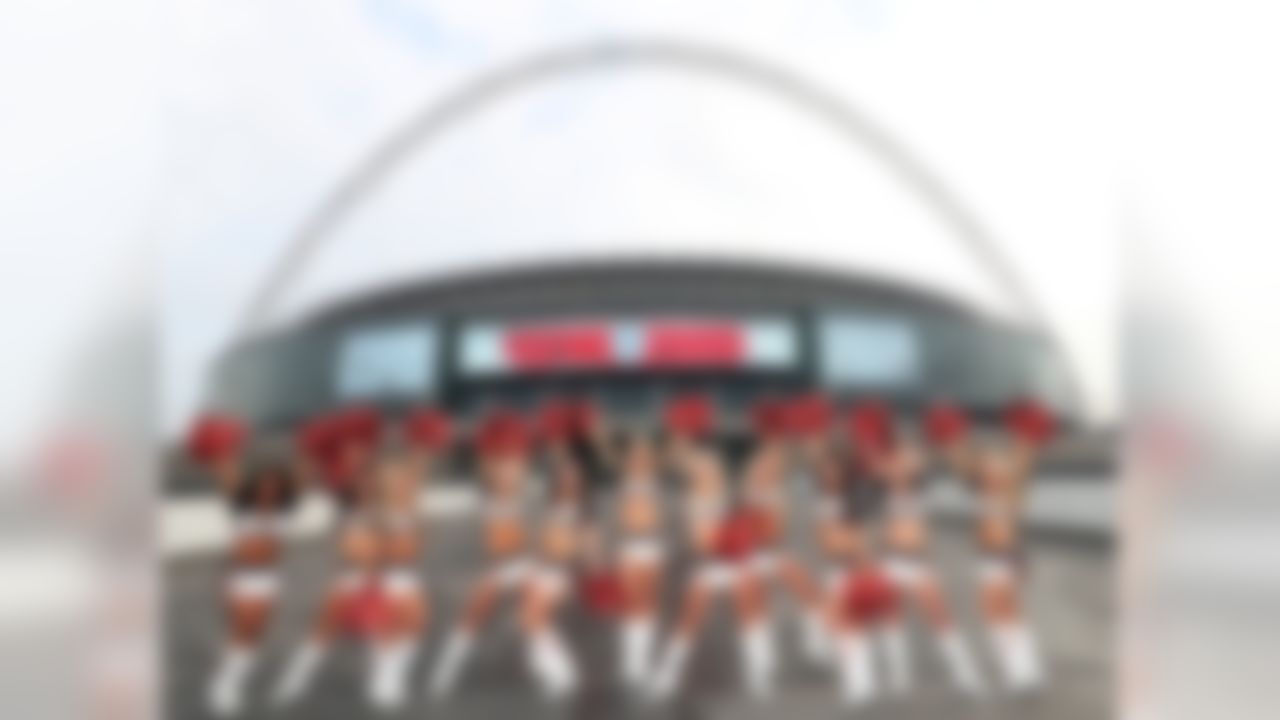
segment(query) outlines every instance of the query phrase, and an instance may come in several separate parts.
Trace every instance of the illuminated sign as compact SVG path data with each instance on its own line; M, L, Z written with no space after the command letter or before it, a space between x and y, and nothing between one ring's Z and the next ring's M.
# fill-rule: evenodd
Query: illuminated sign
M606 368L614 364L612 340L608 326L597 324L571 324L561 326L539 327L518 327L507 330L503 335L503 352L506 364L518 371L531 371L560 368L573 369L595 369Z
M458 364L463 375L488 375L615 370L688 370L737 369L782 370L796 367L799 355L799 343L793 322L782 318L682 317L562 320L511 323L477 322L463 326L458 343Z
M686 322L661 322L652 324L647 330L643 356L641 364L647 367L735 367L745 364L748 355L747 334L741 324L729 322L690 323Z

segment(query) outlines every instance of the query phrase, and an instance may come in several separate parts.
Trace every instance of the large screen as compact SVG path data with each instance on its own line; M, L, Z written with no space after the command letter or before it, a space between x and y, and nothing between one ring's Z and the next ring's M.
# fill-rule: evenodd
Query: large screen
M339 351L336 383L338 396L345 400L387 397L419 397L434 392L437 376L436 362L438 343L438 332L432 323L413 323L363 328L349 332L342 337Z
M516 322L478 321L463 326L457 348L460 373L471 376L622 370L790 370L799 363L799 343L794 322L782 317L677 317L564 319Z
M819 323L819 358L820 374L824 385L835 388L882 387L899 387L918 383L922 371L918 334L915 326L901 319L868 314L848 312L824 314Z

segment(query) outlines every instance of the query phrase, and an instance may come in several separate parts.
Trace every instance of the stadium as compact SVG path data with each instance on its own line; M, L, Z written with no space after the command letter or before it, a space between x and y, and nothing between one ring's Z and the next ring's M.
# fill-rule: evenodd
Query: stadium
M943 397L987 414L1022 396L1041 397L1071 424L1079 417L1066 371L1046 340L1029 331L990 320L950 299L885 282L818 272L719 262L620 262L494 271L390 290L327 307L295 326L231 349L218 364L208 405L241 415L262 428L285 426L318 412L352 402L375 403L391 410L431 403L463 418L498 404L528 409L553 394L587 394L602 402L611 416L650 421L663 396L693 388L710 392L731 418L762 395L818 389L842 399L876 394L907 410Z
M424 106L372 148L306 218L251 297L237 337L217 363L201 406L238 413L258 429L282 429L316 412L359 401L394 410L428 402L465 421L486 407L505 403L525 410L553 393L589 393L613 416L644 422L671 391L696 387L713 395L731 435L751 401L769 393L816 389L843 401L875 394L907 413L932 400L947 399L983 416L1019 397L1033 397L1051 407L1070 429L1082 420L1078 385L1037 299L972 212L918 157L861 110L806 79L750 55L710 46L658 39L593 43L550 50L486 72ZM926 285L859 268L841 248L785 241L711 251L661 236L611 249L607 237L504 246L505 257L451 264L440 271L427 255L422 278L378 282L313 302L282 325L274 320L286 296L318 269L320 253L336 245L377 248L378 235L393 234L392 242L424 247L412 227L368 225L366 215L400 217L396 203L419 203L401 187L466 123L538 90L606 74L609 79L639 75L701 80L704 91L730 87L770 106L785 108L843 147L855 151L935 223L932 230L1003 299L1015 319L1000 318Z
M1032 397L1052 408L1068 437L1052 450L1051 468L1099 471L1107 465L1108 437L1083 423L1070 373L1048 337L1016 324L991 318L953 298L892 282L836 272L728 260L596 261L501 269L396 287L330 305L293 324L229 348L214 368L205 407L242 417L261 434L288 433L312 416L353 404L376 407L391 417L426 405L446 411L464 431L488 410L501 407L531 412L555 398L588 397L617 425L657 430L663 401L687 390L707 394L717 406L717 434L731 449L743 445L749 408L760 399L819 391L843 406L867 397L888 401L903 421L911 421L930 403L946 399L980 420L991 420L1016 399ZM178 489L200 486L179 467L171 474Z
M438 407L459 426L457 453L422 494L420 509L430 520L430 547L415 568L431 594L434 620L423 638L414 683L441 652L444 636L483 560L475 541L483 500L467 441L476 422L497 407L529 412L558 397L589 397L615 427L661 430L663 403L686 390L706 394L717 408L716 438L731 451L746 444L750 409L761 399L820 391L843 406L864 399L885 400L899 421L914 427L925 407L940 399L954 403L983 426L991 426L1010 403L1030 396L1051 409L1064 432L1046 449L1024 511L1037 570L1028 598L1042 630L1053 681L1031 709L1006 696L958 707L936 664L923 666L918 690L895 701L900 717L987 716L992 709L1045 718L1103 717L1109 696L1111 433L1088 425L1071 369L1026 292L988 252L986 238L937 184L862 120L769 69L694 47L643 45L572 50L497 72L426 111L384 145L311 217L250 305L250 323L211 368L201 408L243 419L256 440L289 439L306 420L357 404L395 418L414 408ZM588 67L635 62L669 63L746 79L814 111L860 141L875 144L1016 304L1030 323L999 318L944 292L839 265L691 254L617 255L485 263L327 300L281 324L258 323L348 213L375 191L402 154L513 85ZM166 696L175 717L203 717L202 688L218 646L220 555L232 531L207 479L171 447L161 539L166 557L167 652L173 661ZM690 673L689 690L663 717L830 716L830 677L790 664L783 672L785 690L767 704L753 705L736 691L732 643L714 626ZM313 493L290 523L281 619L264 644L264 664L274 672L304 630L334 568L330 536L337 517L331 503ZM461 717L504 717L523 711L561 717L564 707L529 704L537 697L518 658L519 635L505 624L478 648L474 673L444 709ZM976 558L966 530L973 510L957 483L930 483L926 502L938 518L938 575L964 599ZM587 667L586 690L573 709L575 716L609 717L639 709L608 678L609 631L574 618L567 628ZM300 717L373 717L359 690L360 648L343 645L322 674L322 683L296 707ZM970 630L976 613L966 598L956 610ZM255 685L251 716L271 714ZM407 713L435 712L417 691Z

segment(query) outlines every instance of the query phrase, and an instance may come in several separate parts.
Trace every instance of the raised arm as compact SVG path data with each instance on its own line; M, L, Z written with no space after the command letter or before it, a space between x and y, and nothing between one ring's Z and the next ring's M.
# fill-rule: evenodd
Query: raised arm
M423 408L412 413L404 420L404 436L408 456L413 470L420 479L426 477L440 459L446 457L452 448L454 439L453 427L449 416L442 411L434 408Z
M294 437L294 449L292 461L300 489L316 485L322 480L328 469L325 464L332 463L337 450L337 444L340 438L340 427L334 415L315 417L303 425Z
M246 440L246 429L236 418L225 415L209 414L199 418L186 438L186 451L190 460L205 470L214 480L220 492L229 497L235 494L243 480L243 450Z
M913 444L905 441L899 432L892 414L886 405L877 401L864 401L854 406L850 415L850 435L859 460L871 473L897 487L913 482L921 471L923 464L920 450Z
M607 422L599 415L599 419L592 422L591 433L592 440L603 463L612 475L616 476L622 469L621 455L617 443Z
M977 454L967 418L961 409L949 403L938 403L931 406L924 416L924 433L936 454L955 476L963 482L971 486L976 485L979 468Z
M1057 423L1049 410L1039 403L1030 399L1023 399L1014 403L1006 410L1003 418L1005 429L1009 437L1009 463L1019 501L1024 496L1044 447L1052 440L1057 431Z

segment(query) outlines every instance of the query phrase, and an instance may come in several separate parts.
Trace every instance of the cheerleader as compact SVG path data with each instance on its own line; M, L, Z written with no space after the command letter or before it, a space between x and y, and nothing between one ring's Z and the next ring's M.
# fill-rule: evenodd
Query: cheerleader
M579 487L576 492L582 496L580 521L584 544L594 549L582 558L588 566L583 569L593 576L610 575L603 554L594 551L602 546L601 517L605 492L617 476L617 453L603 415L597 412L587 401L555 401L544 407L542 413L543 433L547 440L547 458L555 473L571 472Z
M278 566L283 547L282 535L299 492L296 475L288 464L264 462L246 466L242 453L243 433L239 425L229 419L208 417L198 423L189 440L189 451L213 477L231 510L232 526L222 597L227 626L226 642L207 687L207 704L212 715L221 716L237 714L244 708L244 685L255 663L260 645L275 607L280 585Z
M968 644L954 623L947 599L929 559L929 525L926 506L917 485L921 464L919 454L905 446L889 445L881 450L868 452L877 476L885 487L886 497L880 524L881 541L885 552L884 570L903 599L912 603L926 620L953 685L962 692L976 695L983 688L978 669ZM879 631L878 640L887 660L889 687L895 693L905 693L912 685L912 670L902 613L894 613Z
M425 629L429 618L430 604L418 572L418 562L425 549L426 533L419 505L422 483L429 478L435 465L448 448L449 430L447 417L433 410L421 410L409 416L404 426L404 446L400 452L382 463L376 476L374 504L380 540L380 600L384 607L374 631L373 666L370 675L369 696L374 705L383 709L397 709L407 700L406 681L417 647L417 640Z
M529 469L529 440L522 420L512 413L498 411L482 422L475 435L479 469L485 491L482 514L482 539L487 557L487 567L472 584L460 614L428 679L428 691L433 697L442 698L451 693L473 649L476 636L490 618L497 602L505 595L519 596L535 568L527 553L528 533L524 517L525 488Z
M585 554L588 537L584 523L582 481L579 467L571 462L557 462L552 465L553 480L551 496L537 538L537 562L521 599L520 620L525 642L526 660L530 673L538 683L545 697L556 700L565 698L576 690L580 682L578 668L556 625L556 614L569 597L574 566Z
M856 522L849 509L847 482L845 474L845 470L831 451L825 450L810 457L811 471L816 483L816 493L812 526L814 543L821 558L822 569L821 576L824 597L828 597L836 590L850 561L848 537L851 526Z
M979 498L977 540L982 556L978 570L980 596L993 647L1009 688L1015 691L1032 691L1044 684L1044 666L1036 633L1028 623L1021 601L1021 585L1023 581L1024 557L1021 545L1021 497L1025 480L1024 470L1010 451L993 449L979 454L977 473Z
M659 470L655 451L649 438L637 433L631 438L625 454L623 477L618 492L616 519L619 537L617 565L624 593L623 617L619 641L621 679L627 687L638 688L648 672L656 624L655 620L661 595L665 552L663 540L663 512L661 490L657 476Z
M802 608L802 639L805 655L813 662L822 663L827 657L826 630L822 595L816 581L794 556L784 548L788 515L786 479L790 471L786 438L785 407L776 403L764 403L757 408L755 421L758 445L748 460L744 476L744 498L758 522L756 544L750 563L751 570L765 586L779 583L789 591Z
M594 513L605 490L617 476L617 455L605 418L588 403L580 400L553 404L549 414L559 418L547 431L550 442L550 452L553 462L571 463L574 467L585 495L584 510ZM591 516L583 519L590 523L594 533L597 517Z
M967 423L958 410L949 406L936 406L927 419L931 436L958 475L968 480L976 498L975 541L980 553L977 571L981 606L993 651L1007 687L1014 691L1032 691L1043 685L1046 675L1037 636L1025 617L1021 589L1024 579L1024 557L1021 542L1022 502L1029 476L1039 450L1053 433L1052 420L1042 408L1028 401L1013 404L1006 414L1007 437L980 448L969 437Z
M748 693L757 698L771 694L774 662L766 625L760 586L753 573L743 571L752 549L754 523L747 516L733 514L726 467L712 449L696 440L709 423L709 409L701 398L678 400L673 411L675 434L671 447L671 458L676 469L684 477L686 534L694 560L675 626L660 656L650 689L653 699L667 699L677 691L696 637L703 624L711 601L723 593L730 593L735 601L742 668Z
M870 638L875 628L875 618L865 613L855 612L848 601L848 587L863 576L875 577L876 569L866 527L867 518L874 512L876 496L860 467L830 443L828 438L813 438L807 445L806 458L817 485L814 523L815 541L823 562L822 584L825 612L825 625L833 639L830 655L842 703L851 706L861 706L873 700L876 693L874 661Z
M813 540L821 559L820 584L823 597L828 597L843 577L849 560L844 542L846 525L858 519L847 514L854 509L860 512L867 511L866 503L850 504L851 497L861 499L868 484L861 482L855 467L847 463L831 432L831 410L814 396L797 398L788 407L787 427L794 437L794 468L810 486L814 495L812 524Z
M273 702L278 706L293 703L306 693L335 640L346 631L366 632L379 618L369 618L380 610L380 510L376 502L378 481L377 444L379 440L380 420L371 411L353 410L317 419L303 428L299 443L307 460L310 475L319 479L328 492L335 508L334 551L340 568L329 583L305 639L291 654L272 692Z
M871 639L896 606L894 589L879 567L868 535L858 523L834 521L828 528L829 541L844 559L844 566L834 578L827 595L827 617L834 639L834 667L840 702L848 707L862 707L875 699L877 685ZM847 509L840 514L849 517Z
M1022 605L1023 559L1020 533L1022 477L1016 461L1003 451L990 450L979 455L977 469L979 504L976 541L981 552L978 572L981 602L992 645L1009 688L1018 691L1037 689L1044 683L1045 672L1036 634L1028 622Z

